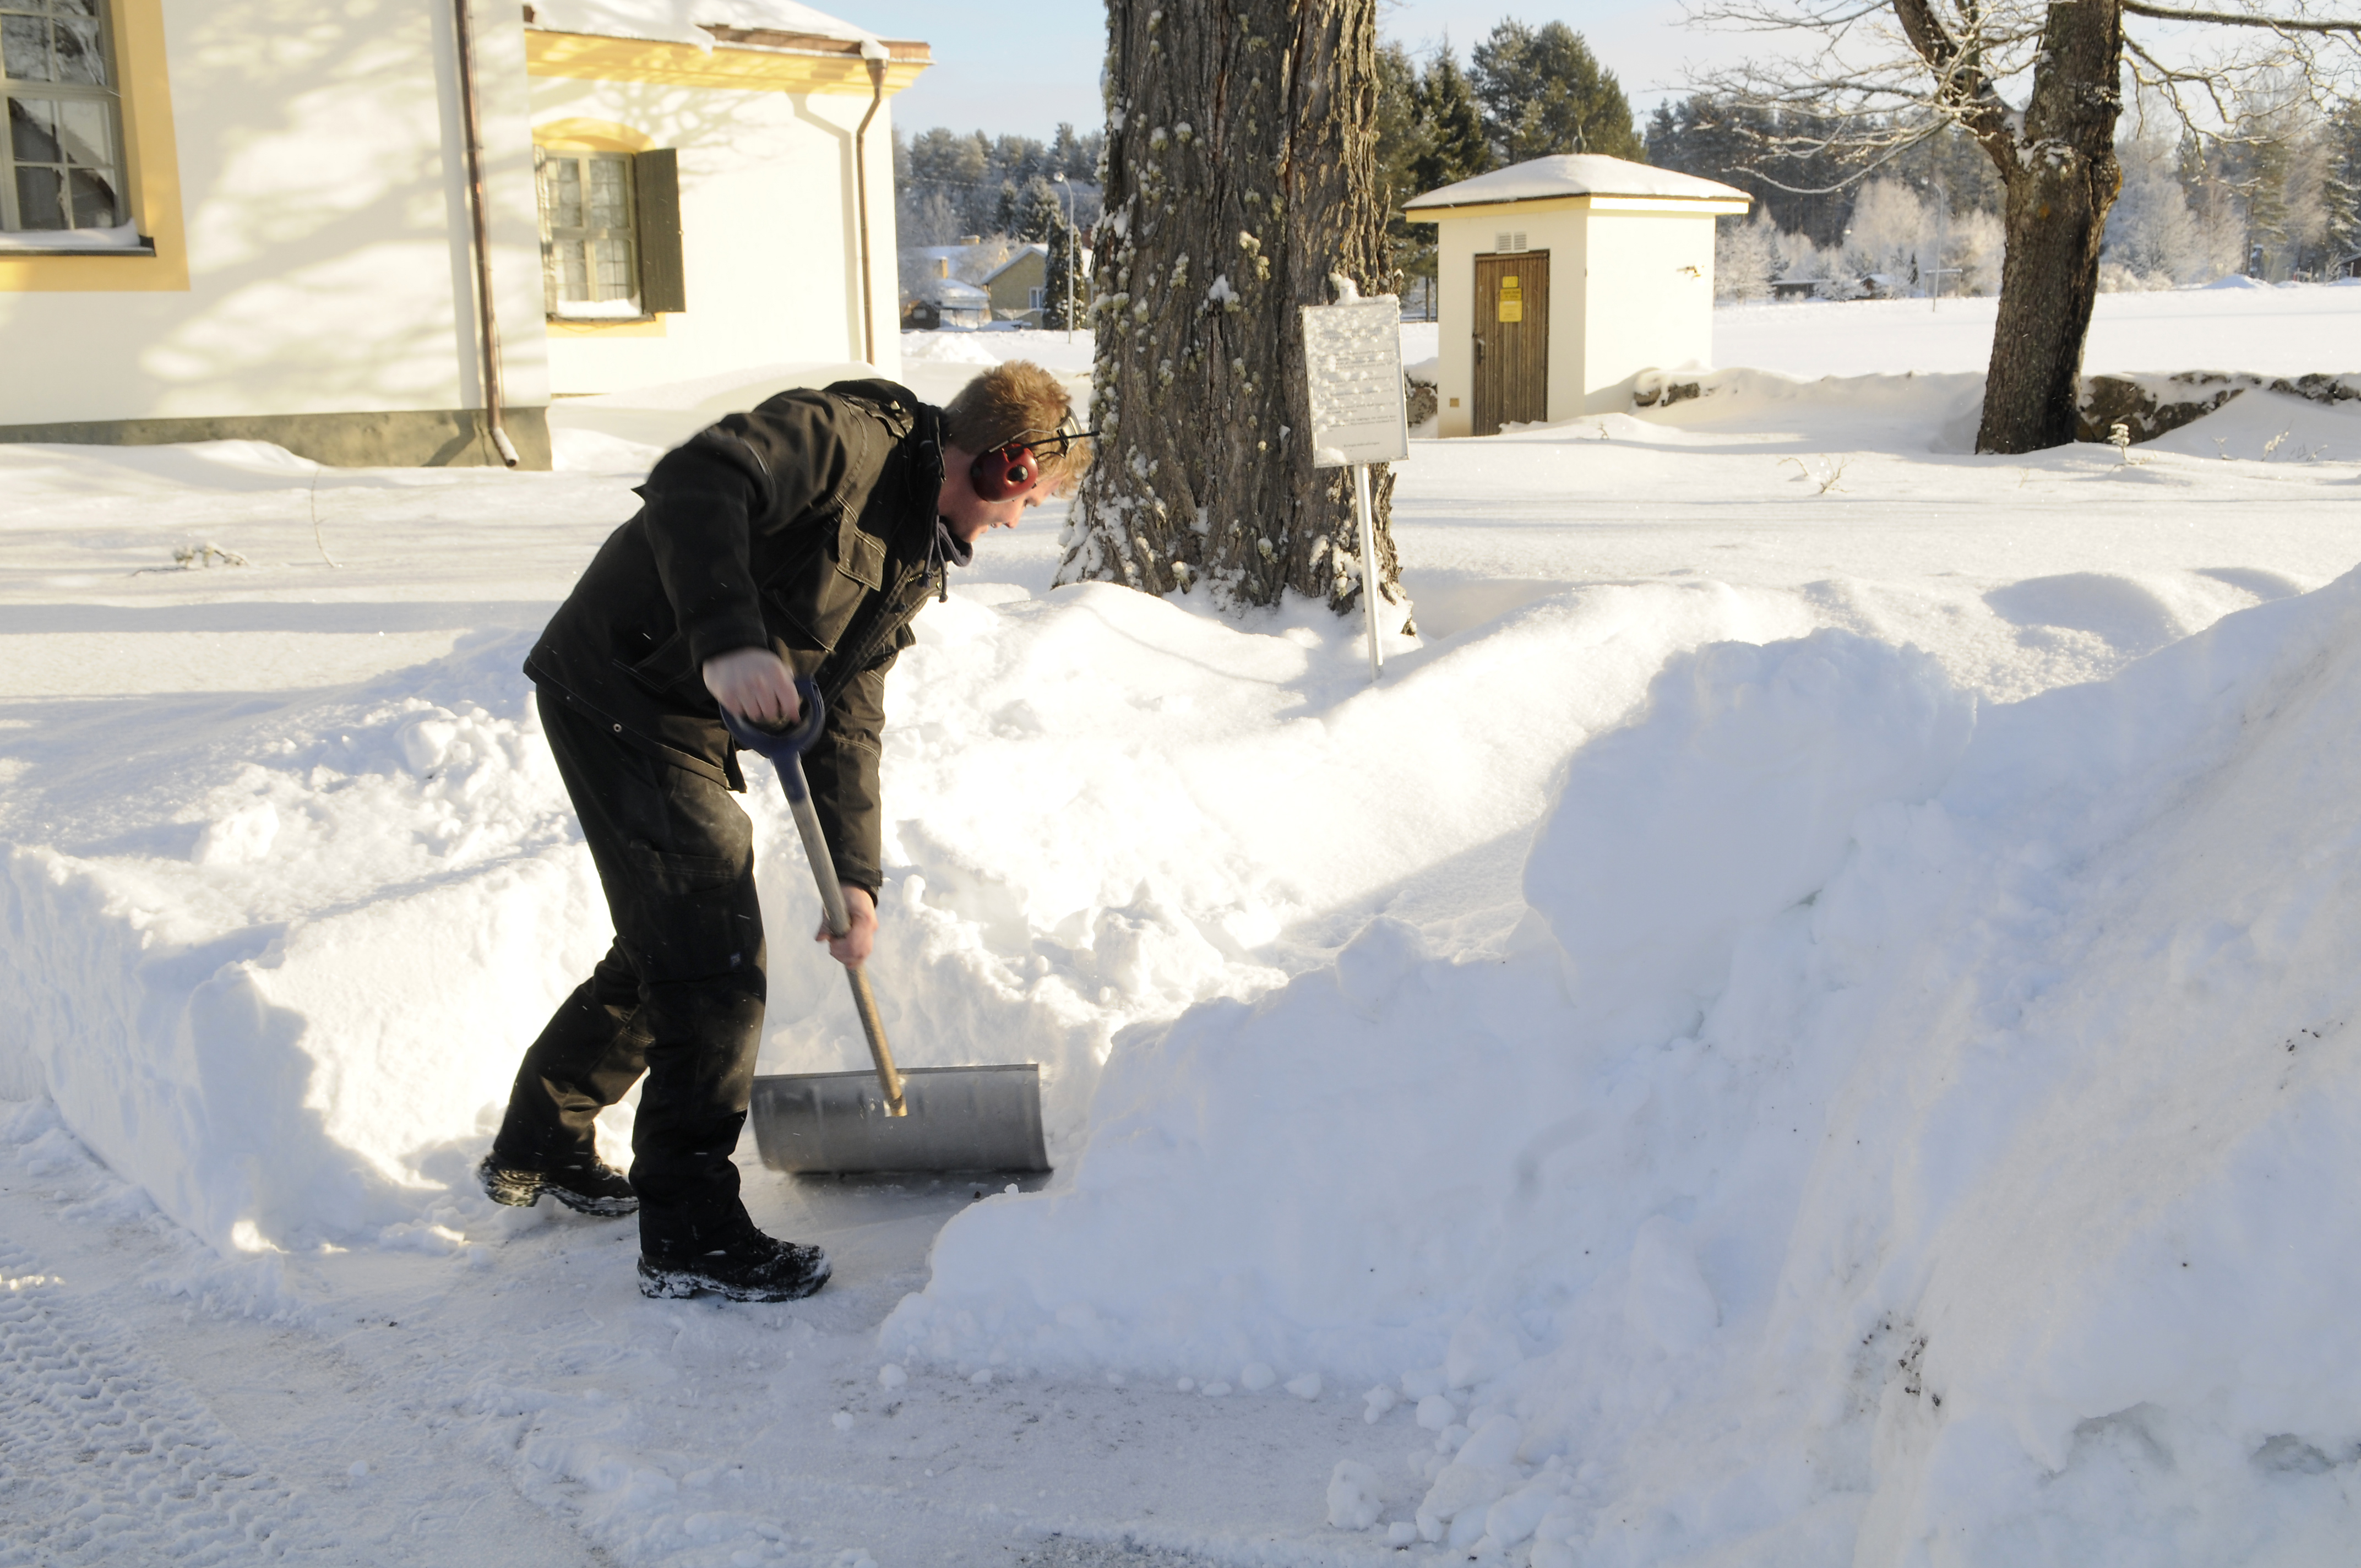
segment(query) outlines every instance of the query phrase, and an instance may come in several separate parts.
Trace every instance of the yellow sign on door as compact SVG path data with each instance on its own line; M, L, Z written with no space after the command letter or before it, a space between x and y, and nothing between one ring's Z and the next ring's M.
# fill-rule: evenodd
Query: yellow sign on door
M1504 323L1521 323L1522 319L1522 295L1520 277L1508 274L1501 279L1498 304L1498 322Z

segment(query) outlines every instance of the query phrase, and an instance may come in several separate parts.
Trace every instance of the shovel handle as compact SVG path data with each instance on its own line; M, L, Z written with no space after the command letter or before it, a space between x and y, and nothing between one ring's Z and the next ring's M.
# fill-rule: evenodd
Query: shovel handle
M797 676L796 684L803 712L798 723L783 732L763 729L723 707L724 725L739 744L772 760L787 798L813 873L830 935L840 938L850 931L851 921L841 885L818 820L800 758L824 727L825 709L818 689L807 677ZM903 1083L865 975L859 967L846 966L847 978L876 1071L888 1117L906 1115Z

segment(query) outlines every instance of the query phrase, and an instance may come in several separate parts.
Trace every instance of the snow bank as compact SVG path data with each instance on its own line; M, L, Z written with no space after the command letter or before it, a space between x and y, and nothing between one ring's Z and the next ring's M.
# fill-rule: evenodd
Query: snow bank
M79 853L49 845L8 846L0 871L6 918L0 989L12 1025L0 1043L0 1080L16 1096L46 1090L78 1135L173 1217L223 1249L370 1238L402 1245L416 1242L428 1195L454 1179L487 1104L502 1097L515 1062L485 1043L530 1037L579 967L604 948L603 903L572 837L563 794L514 670L522 645L497 637L415 678L248 715L243 734L192 766L150 753L116 782L150 797L139 826Z
M792 33L857 43L873 35L792 0L538 0L534 26L552 31L683 42L710 50L713 38L698 24Z
M1339 1465L1332 1518L1551 1565L1684 1561L2312 1562L2351 1535L2350 1468L2361 1452L2361 1361L2343 1323L2361 1275L2361 1088L2346 1031L2360 972L2361 574L2317 593L2238 614L2107 681L1971 715L1927 659L1829 631L1765 649L1708 648L1672 663L1636 724L1576 752L1526 868L1533 915L1501 951L1432 954L1408 927L1375 920L1330 965L1255 1002L1219 1002L1121 1037L1070 1183L962 1214L939 1240L933 1281L884 1327L892 1354L1233 1379L1246 1364L1373 1378L1369 1419L1415 1407L1409 1466L1384 1477Z
M1617 397L1643 411L1645 422L1677 427L1777 429L1782 422L1811 421L1822 434L1853 445L1954 452L1971 451L1980 413L1984 377L1979 373L1828 376L1810 380L1772 370L1734 368L1716 370L1643 370L1629 378Z
M1025 1059L1043 1064L1052 1152L1078 1147L1100 1064L1118 1030L1215 996L1256 994L1305 966L1424 878L1470 934L1490 930L1552 773L1587 733L1617 721L1672 652L1722 638L1790 635L1809 624L1793 599L1720 587L1605 587L1554 594L1435 652L1398 644L1385 691L1370 693L1356 629L1308 604L1242 627L1188 607L1097 584L1036 599L1007 587L968 590L923 616L889 692L885 935L873 971L889 1030L910 1066ZM7 924L0 948L0 1089L52 1094L74 1132L172 1216L220 1248L457 1244L445 1198L489 1133L522 1048L606 944L606 913L517 669L527 640L505 634L358 687L238 705L160 697L107 729L104 774L22 775L27 818L66 822L54 837L3 846ZM774 782L757 762L749 796L774 960L763 1070L855 1069L867 1058L840 981L796 936L818 924L818 905Z

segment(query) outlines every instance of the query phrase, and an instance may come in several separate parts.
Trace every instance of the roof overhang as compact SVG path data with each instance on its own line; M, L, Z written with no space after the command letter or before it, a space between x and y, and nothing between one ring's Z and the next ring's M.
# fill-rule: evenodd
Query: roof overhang
M873 88L858 41L768 30L710 27L717 46L708 51L688 44L556 32L529 27L525 33L529 76L774 92L870 94ZM882 40L888 52L884 90L890 96L908 87L932 61L928 44L915 41Z
M1746 198L1601 195L1576 195L1476 203L1455 205L1437 204L1404 209L1406 221L1415 224L1436 224L1446 219L1486 217L1523 217L1558 212L1587 212L1664 214L1743 214L1751 210L1752 201Z

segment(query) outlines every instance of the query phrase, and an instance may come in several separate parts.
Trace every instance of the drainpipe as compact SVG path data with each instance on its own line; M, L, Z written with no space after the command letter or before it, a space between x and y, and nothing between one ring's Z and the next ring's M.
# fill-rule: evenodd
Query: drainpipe
M876 364L872 274L868 187L865 170L866 135L883 100L889 50L878 40L873 38L862 39L860 51L873 83L873 100L856 132L856 182L858 190L858 243L865 359L873 366Z
M488 433L506 466L513 470L521 464L520 455L503 426L500 366L489 258L489 244L482 166L481 135L477 100L470 0L455 0L456 41L472 241L471 255L475 278Z

